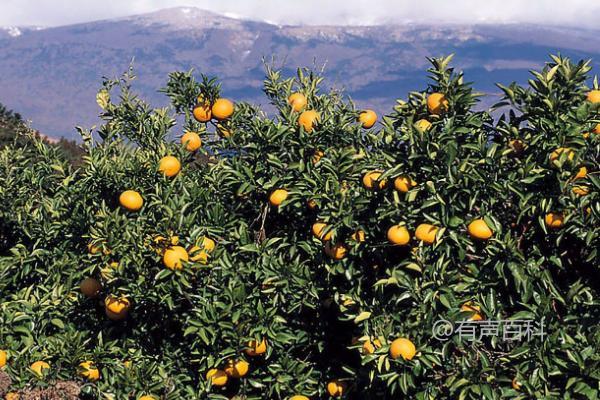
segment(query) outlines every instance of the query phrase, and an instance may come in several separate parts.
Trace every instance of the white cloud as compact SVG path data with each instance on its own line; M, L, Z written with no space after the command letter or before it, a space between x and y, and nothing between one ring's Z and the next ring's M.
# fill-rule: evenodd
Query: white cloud
M346 24L359 25L411 21L437 23L441 22L452 23L518 22L559 25L574 25L595 28L597 15L600 10L600 2L587 0L375 0L232 0L224 1L204 0L1 0L0 5L0 26L31 25L54 26L129 15L153 11L164 8L180 6L193 6L224 13L231 13L256 19L273 21L279 24Z

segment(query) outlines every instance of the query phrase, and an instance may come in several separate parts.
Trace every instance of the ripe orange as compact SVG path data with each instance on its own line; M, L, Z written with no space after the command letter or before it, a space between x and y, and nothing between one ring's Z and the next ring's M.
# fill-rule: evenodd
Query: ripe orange
M4 367L7 363L7 352L4 350L0 350L0 368Z
M417 128L418 129L422 132L428 131L431 128L432 124L432 123L425 119L419 119L415 124Z
M363 186L367 189L373 190L375 188L376 182L378 182L377 189L381 189L385 188L387 184L387 180L379 180L382 174L382 171L372 171L365 174L362 179Z
M347 249L344 244L340 243L337 243L333 246L331 242L327 242L325 245L324 250L326 254L330 257L335 260L339 260L343 259L346 255L347 253Z
M163 264L169 269L174 270L178 270L183 268L183 262L189 261L189 256L185 248L178 246L172 246L167 249L164 253L163 258Z
M299 126L303 127L307 133L311 133L320 117L318 112L314 110L308 110L301 113L298 119Z
M301 93L297 92L290 95L287 100L293 111L298 112L302 110L306 107L307 103L307 99L305 95Z
M492 237L493 231L489 227L486 222L482 219L475 219L469 224L467 228L468 232L472 238L482 240L487 240Z
M20 396L18 393L14 392L7 392L5 396L5 400L20 400Z
M465 312L470 312L471 316L468 320L475 321L483 320L483 317L480 312L481 311L480 306L476 305L475 305L471 302L466 302L461 306L460 311Z
M431 93L427 98L427 106L430 113L435 115L439 115L446 111L447 111L449 103L444 94L435 92L437 93Z
M248 348L244 350L247 355L252 356L256 356L264 354L267 350L267 344L266 339L262 339L262 340L259 344L256 340L252 340L246 344Z
M551 229L558 229L562 227L564 223L564 217L562 213L548 212L545 216L544 220L547 227Z
M312 225L312 232L314 237L323 241L330 241L333 235L333 231L332 230L328 230L326 234L325 231L328 227L329 226L325 223L321 222L317 222Z
M249 369L249 363L243 360L234 360L230 359L223 371L230 377L235 378L240 378L244 376L248 373Z
M600 124L597 124L594 129L593 132L596 134L600 134Z
M415 232L415 237L419 240L425 243L429 244L433 244L436 240L436 236L439 228L430 224L423 223L418 226Z
M587 101L591 102L592 103L600 103L600 90L594 89L596 90L591 90L587 95Z
M114 321L124 320L127 317L130 306L130 302L125 296L117 297L110 295L105 298L105 312L108 318Z
M358 229L351 235L351 239L357 242L361 243L365 241L365 233L362 229Z
M139 400L156 400L156 397L149 395L144 395L139 398Z
M563 152L567 155L567 159L568 161L572 161L574 157L575 153L572 149L563 147L559 147L551 153L549 157L551 162L557 161Z
M327 391L331 397L342 397L344 393L346 390L347 385L345 383L338 380L331 380L327 385Z
M208 252L212 252L215 249L216 245L215 241L212 239L206 236L205 235L202 239L202 241L200 244L201 247Z
M228 118L233 114L234 110L234 104L230 100L223 98L218 98L214 103L211 110L212 112L212 116L218 120L224 120Z
M417 184L414 180L407 176L398 176L394 181L394 188L398 191L402 193L406 193L413 187L417 185Z
M272 206L278 206L284 202L287 199L288 195L288 191L284 189L276 189L271 193L269 197L269 201Z
M410 360L414 357L416 353L416 349L414 344L409 339L405 338L398 338L393 341L390 346L389 352L392 359L397 359L401 356L406 360Z
M100 376L100 372L96 366L95 365L93 361L85 361L81 363L80 362L79 366L81 370L79 373L82 377L87 379L91 381L95 381L99 380Z
M587 177L587 169L585 166L581 166L583 167L580 167L577 173L574 178L574 180L581 179L583 179Z
M96 298L98 295L102 287L99 281L93 278L89 277L85 279L80 283L80 290L82 294L89 298Z
M186 132L181 138L181 142L185 147L187 151L193 152L197 150L201 147L202 144L200 136L197 133L193 132Z
M228 378L227 374L224 371L216 369L210 369L206 374L206 379L210 381L211 381L212 385L215 386L219 387L224 386L227 384Z
M208 262L209 255L207 251L203 250L201 247L197 246L192 246L189 250L188 255L189 253L189 260L193 262L198 262L202 264L207 264Z
M41 378L42 377L43 377L44 372L42 371L46 370L50 370L50 366L47 362L43 361L36 361L30 365L30 370L36 375Z
M295 395L291 397L290 396L289 400L309 400L311 399L303 395Z
M359 115L358 121L361 123L363 128L367 129L371 128L376 122L377 120L377 114L372 110L363 110Z
M205 123L211 120L212 117L210 104L206 102L202 102L204 103L199 103L193 110L193 115L195 119L199 122Z
M575 186L572 188L572 192L580 196L584 196L588 194L589 194L589 188L586 186Z
M137 192L133 190L127 190L120 194L119 201L120 205L129 211L137 211L142 208L143 203L143 199L141 195Z
M315 164L319 162L324 155L324 152L320 150L316 150L313 155L312 159L312 163Z
M181 165L179 161L176 157L172 156L166 156L160 159L159 164L158 170L168 177L172 177L178 174L181 169Z
M410 241L410 234L406 226L402 225L394 225L388 229L387 233L387 237L390 242L395 245L407 245Z
M380 348L381 346L381 342L377 339L372 340L374 341L369 340L365 341L362 346L363 354L369 355L374 353L376 349Z

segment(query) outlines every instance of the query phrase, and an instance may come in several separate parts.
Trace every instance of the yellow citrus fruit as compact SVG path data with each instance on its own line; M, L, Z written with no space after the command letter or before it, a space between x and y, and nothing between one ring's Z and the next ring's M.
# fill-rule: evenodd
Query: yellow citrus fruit
M44 372L42 371L46 370L50 370L50 366L47 362L43 361L36 361L30 365L30 370L34 372L38 377L43 377Z
M486 222L482 219L474 219L468 226L467 230L471 237L477 239L482 240L486 240L492 237L493 231L489 227Z
M91 381L95 381L99 380L100 376L100 372L99 370L95 365L93 361L85 361L81 363L80 362L79 366L81 370L79 374L84 378L85 378Z
M287 100L289 105L291 105L292 110L296 112L302 111L306 106L307 104L307 99L305 95L301 93L297 92L290 95Z
M4 350L0 350L0 368L4 367L7 363L7 352Z
M358 229L350 236L353 241L361 243L365 241L365 233L363 230L359 229Z
M156 400L156 397L149 395L144 395L139 398L139 400Z
M416 349L414 344L409 339L405 338L398 338L393 341L390 346L389 352L392 359L398 359L400 356L406 360L410 360L414 357L416 353Z
M550 212L545 215L545 216L544 220L547 227L553 229L557 229L562 227L564 223L564 216L560 213Z
M394 188L398 191L402 193L406 193L407 192L413 187L417 185L417 184L414 180L407 176L398 176L394 181Z
M435 242L437 233L439 228L430 224L423 223L423 224L418 225L415 231L415 237L419 240L423 242L428 244L432 244Z
M143 199L141 195L137 192L132 190L127 190L120 194L119 201L120 205L129 211L137 211L142 208L143 203Z
M366 355L372 354L376 351L375 350L381 347L381 343L378 339L374 339L373 341L369 340L365 341L362 346L363 354L368 354Z
M179 161L176 157L172 156L166 156L160 159L159 164L158 170L168 177L172 177L178 174L181 169L181 165Z
M225 368L224 367L224 371L229 377L236 378L240 378L244 376L248 373L249 369L249 363L243 360L229 360Z
M174 270L178 270L183 268L183 262L189 261L189 256L185 248L180 246L172 246L167 249L164 253L163 258L163 264L169 269Z
M381 189L385 188L387 184L387 180L379 180L383 172L377 171L372 171L365 174L362 179L363 186L367 189L375 189L376 182L378 182L377 189Z
M87 246L88 250L89 253L93 255L94 254L98 254L101 250L100 248L96 246L91 243L90 242Z
M410 234L407 228L403 225L394 225L388 229L387 233L387 237L390 242L395 245L407 245L410 241Z
M335 397L342 397L344 393L346 390L346 385L345 383L338 380L331 380L327 385L327 391L330 396Z
M312 230L313 236L320 240L327 241L331 240L333 234L332 230L329 230L326 234L325 231L328 227L329 226L325 223L321 222L317 222L312 225Z
M125 297L116 297L111 295L106 297L105 302L105 312L108 318L114 321L124 320L127 317L130 306L130 301Z
M211 369L207 372L206 377L206 379L211 381L212 385L220 387L220 386L224 386L227 384L228 378L227 374L224 371L216 369Z
M435 92L437 93L431 93L427 98L427 106L430 113L435 115L439 115L446 111L447 111L449 103L444 94Z
M475 305L471 302L466 302L461 306L460 311L465 312L470 312L471 316L468 320L475 321L483 320L483 317L480 312L481 310L479 306Z
M303 395L295 395L291 397L290 396L289 400L309 400L311 399Z
M590 133L588 132L583 132L582 135L584 139L588 139L590 135Z
M93 298L97 297L102 287L99 281L93 278L89 277L85 279L80 283L80 290L82 294L89 298Z
M587 177L587 169L585 166L581 166L583 167L580 167L577 173L574 178L574 180L581 179L583 179Z
M251 341L247 343L247 348L244 350L247 355L252 356L256 356L264 354L267 350L267 344L266 339L262 339L260 343L255 340L251 340Z
M314 110L308 110L302 112L298 118L298 122L299 126L303 127L307 133L311 133L320 117L318 112Z
M572 149L563 147L559 147L551 153L549 157L552 162L556 161L561 155L564 152L567 156L568 161L572 161L575 155L574 151Z
M520 390L522 385L521 384L517 379L515 376L512 381L512 388L517 391Z
M320 150L316 150L313 155L312 159L312 163L315 164L319 162L324 155L324 152Z
M20 395L18 393L14 392L8 392L5 396L5 400L18 400L20 399Z
M589 188L585 186L574 186L572 189L573 193L578 195L580 196L584 196L588 194L589 194Z
M207 264L208 262L209 254L199 246L192 246L188 252L189 256L189 260L193 262L198 262L202 264Z
M325 245L324 250L327 255L331 258L335 260L339 260L343 259L346 255L347 253L347 249L344 245L340 243L332 244L331 242L327 242Z
M376 122L377 120L377 114L372 110L363 110L359 115L358 121L361 123L363 128L367 129L371 128Z
M234 110L234 104L230 100L223 98L218 98L214 103L211 110L213 118L220 120L224 120L228 118L233 114Z
M195 106L193 110L193 115L196 120L200 122L205 123L211 120L212 117L210 104L206 102L202 102Z
M269 197L269 201L272 206L278 206L284 202L287 199L288 195L288 191L284 189L276 189L271 193Z
M419 119L415 124L418 129L422 132L428 131L431 128L432 124L432 123L425 119Z
M216 245L215 241L212 239L206 236L204 236L200 245L201 245L202 248L208 252L212 252L215 249Z
M197 150L201 147L202 144L200 136L197 133L193 132L186 132L181 138L181 142L185 147L187 151L193 152Z
M600 134L600 124L597 124L594 129L593 132L596 134Z
M591 90L587 95L587 100L592 103L600 103L600 90Z

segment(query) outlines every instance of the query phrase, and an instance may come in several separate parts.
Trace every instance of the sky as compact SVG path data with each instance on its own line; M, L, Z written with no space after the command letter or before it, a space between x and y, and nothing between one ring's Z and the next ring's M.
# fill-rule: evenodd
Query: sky
M346 25L368 25L403 21L457 23L514 22L588 27L596 27L600 4L598 0L372 0L192 0L0 0L0 26L22 26L26 25L57 26L132 15L173 7L186 6L197 7L221 13L229 13L253 19L265 20L279 24Z

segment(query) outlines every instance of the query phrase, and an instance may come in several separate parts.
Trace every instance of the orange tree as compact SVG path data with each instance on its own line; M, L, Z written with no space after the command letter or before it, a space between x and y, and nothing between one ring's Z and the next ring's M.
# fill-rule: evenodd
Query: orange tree
M173 73L163 91L171 100L171 108L153 109L130 91L131 71L118 80L106 80L97 97L104 122L95 135L80 128L86 152L82 165L73 170L56 151L41 143L0 150L2 170L0 287L1 295L0 364L13 380L12 392L61 380L78 380L84 398L240 398L474 398L595 398L598 393L597 275L599 159L598 92L584 87L589 65L556 58L526 88L516 85L500 86L506 97L495 112L473 111L478 96L445 59L432 59L431 86L399 103L377 129L373 111L359 111L339 93L320 91L321 77L300 69L295 79L283 79L279 71L268 68L264 91L278 113L271 118L254 106L225 100L215 79L196 81L191 73ZM543 320L546 337L510 342L492 336L473 341L455 335L441 340L434 335L438 319L452 321Z

